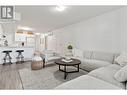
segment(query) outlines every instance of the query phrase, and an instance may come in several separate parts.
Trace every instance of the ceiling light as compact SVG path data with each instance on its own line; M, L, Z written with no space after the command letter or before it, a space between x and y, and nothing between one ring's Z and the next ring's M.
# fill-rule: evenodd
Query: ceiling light
M36 35L40 35L40 33L35 33Z
M60 5L58 6L56 6L56 10L62 12L60 11L64 11L67 7Z

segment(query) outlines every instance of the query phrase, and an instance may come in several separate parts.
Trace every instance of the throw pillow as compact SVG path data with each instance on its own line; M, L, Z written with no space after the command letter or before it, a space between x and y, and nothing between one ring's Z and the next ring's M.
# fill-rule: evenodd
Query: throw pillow
M125 66L116 72L114 76L115 79L120 82L124 82L127 81L127 65Z
M123 66L127 65L127 53L123 52L119 55L121 56L118 56L115 60L115 62L122 66Z

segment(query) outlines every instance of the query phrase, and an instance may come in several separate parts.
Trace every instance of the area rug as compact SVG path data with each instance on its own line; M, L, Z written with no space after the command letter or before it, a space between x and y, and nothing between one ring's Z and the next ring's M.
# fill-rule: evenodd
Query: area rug
M64 73L58 70L58 66L56 65L52 65L54 66L49 66L44 68L40 70L31 70L30 68L26 68L19 70L19 72L23 86L24 89L52 89L61 84L68 81L78 77L82 75L84 75L88 73L89 72L87 72L83 70L78 71L80 72L74 73L69 73L67 76L66 81L64 78ZM69 67L68 70L73 70L77 68L74 67Z

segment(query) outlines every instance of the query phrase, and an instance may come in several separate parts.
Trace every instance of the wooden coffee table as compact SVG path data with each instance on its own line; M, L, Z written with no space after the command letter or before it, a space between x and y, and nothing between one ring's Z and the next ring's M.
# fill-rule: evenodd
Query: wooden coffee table
M59 70L60 71L64 72L64 79L66 79L68 73L72 73L79 72L79 66L81 63L81 61L77 59L71 59L74 61L70 62L66 62L62 61L62 58L58 59L54 62L58 65L59 65ZM67 69L65 69L69 66L77 66L77 70L73 71L67 71ZM63 66L64 66L64 69L61 69L60 67Z

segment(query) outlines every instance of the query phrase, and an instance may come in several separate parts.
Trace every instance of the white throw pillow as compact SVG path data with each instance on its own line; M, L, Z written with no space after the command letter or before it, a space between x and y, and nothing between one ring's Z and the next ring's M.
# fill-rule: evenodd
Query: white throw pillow
M54 55L54 53L49 53L45 54L46 59L47 58L55 56Z
M123 52L119 55L121 56L118 56L115 60L115 62L122 66L123 66L127 65L127 53Z
M114 76L116 80L120 82L124 82L127 81L127 65L125 66L116 72Z
M83 51L79 49L74 49L73 52L74 57L79 57L83 58Z

